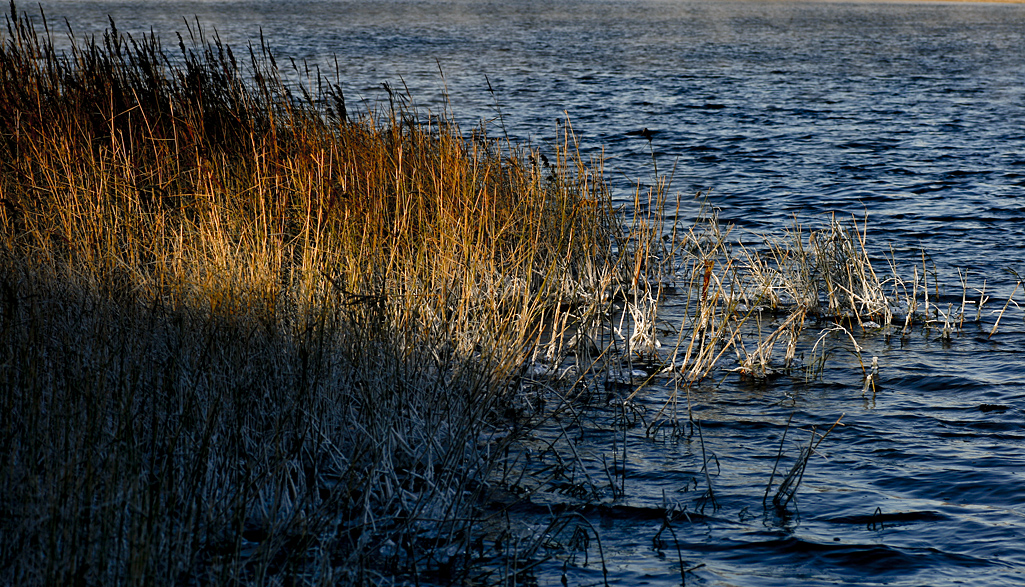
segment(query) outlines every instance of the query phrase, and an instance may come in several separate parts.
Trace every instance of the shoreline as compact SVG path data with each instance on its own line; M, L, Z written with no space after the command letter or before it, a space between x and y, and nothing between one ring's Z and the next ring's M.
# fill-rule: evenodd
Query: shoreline
M775 3L792 2L815 3L848 4L1012 4L1021 5L1025 4L1025 0L739 0L741 1Z
M1016 4L1020 5L1025 4L1025 0L814 0L819 2L828 3L863 4Z

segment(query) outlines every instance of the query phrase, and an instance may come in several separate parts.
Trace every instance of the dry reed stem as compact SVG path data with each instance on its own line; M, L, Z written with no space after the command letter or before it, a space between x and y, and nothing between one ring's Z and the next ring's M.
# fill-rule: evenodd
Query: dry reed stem
M705 380L732 349L746 374L762 378L773 370L775 344L786 337L782 368L789 369L808 318L890 322L896 301L886 296L867 253L867 221L830 224L804 238L800 224L737 255L714 211L705 205L686 227L667 175L634 196L634 215L625 222L613 205L600 162L585 165L569 123L549 153L490 139L482 129L465 136L445 117L418 114L394 91L388 112L352 115L338 86L291 83L262 43L241 60L196 25L172 56L151 36L135 40L111 31L95 44L76 41L65 56L12 7L0 49L0 283L0 340L3 362L0 408L7 415L0 439L10 459L0 466L0 511L16 538L0 541L1 580L40 584L86 583L265 582L297 576L311 583L364 583L427 572L471 573L475 561L515 576L536 563L537 536L506 549L479 524L482 505L518 434L564 413L585 418L575 404L618 371L632 386L634 362L674 378L674 392L647 428L676 416L680 395ZM541 485L564 480L571 465L583 471L587 496L597 496L597 485L563 429L568 455ZM666 336L658 311L669 287L685 302L682 323ZM494 540L502 559L470 560L470 538ZM769 335L761 334L759 305L783 316ZM919 285L916 267L911 291L893 274L913 314ZM750 353L742 344L755 322L760 341ZM643 384L624 394L622 419Z

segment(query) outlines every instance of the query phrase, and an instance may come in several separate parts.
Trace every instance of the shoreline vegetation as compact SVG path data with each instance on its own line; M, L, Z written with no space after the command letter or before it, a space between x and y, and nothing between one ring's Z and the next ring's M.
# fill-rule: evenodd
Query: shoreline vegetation
M195 28L170 51L153 36L133 40L116 30L57 54L50 29L40 33L12 4L0 45L0 386L0 583L20 585L498 583L527 579L540 563L600 535L567 512L542 528L514 529L508 510L558 486L578 504L610 503L625 492L625 444L610 451L614 462L581 460L565 432L544 451L558 466L531 457L522 441L541 427L578 423L592 406L620 410L619 427L647 426L646 434L695 435L688 392L732 361L741 377L822 373L829 337L856 354L864 376L851 384L873 394L876 368L860 355L854 332L905 333L917 323L950 330L977 315L966 292L960 308L931 306L924 266L909 279L877 274L866 252L866 225L833 219L817 232L794 227L753 249L735 245L705 206L685 225L666 178L636 197L636 215L626 219L614 206L598 163L581 161L570 126L548 152L489 138L482 125L466 136L446 116L412 111L398 94L386 114L349 112L341 91L298 63L279 63L262 43L239 54ZM784 508L797 490L810 448L769 481L770 507ZM627 417L633 399L655 377L674 390L661 411L640 420ZM668 326L657 314L666 295L683 301L685 320ZM705 499L714 503L713 481L706 471ZM310 80L289 86L282 70ZM800 335L817 324L819 337Z

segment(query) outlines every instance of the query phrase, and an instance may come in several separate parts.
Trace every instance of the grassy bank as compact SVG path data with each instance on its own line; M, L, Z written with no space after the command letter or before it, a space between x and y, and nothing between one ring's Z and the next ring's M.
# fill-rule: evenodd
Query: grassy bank
M543 529L516 535L501 508L551 486L578 487L571 445L543 478L523 474L521 436L589 405L625 407L656 376L677 391L664 410L643 420L652 433L688 418L686 392L728 361L746 378L791 371L801 339L814 356L821 340L800 337L807 325L826 322L837 332L913 324L919 297L930 298L918 280L877 275L866 251L864 225L834 220L808 235L798 228L749 250L730 243L728 231L707 210L685 225L673 222L666 180L636 195L636 216L623 219L614 209L599 165L580 161L570 127L546 153L458 130L444 114L406 110L398 95L387 112L352 112L339 88L255 45L240 54L195 30L173 49L111 32L58 55L49 32L36 30L12 7L0 43L0 414L0 582L7 584L361 584L434 581L501 582L527 574L542 555ZM624 493L613 466L591 473L579 499L593 502ZM682 324L660 322L658 305L669 292L681 302Z
M573 158L570 131L550 161L481 136L464 137L443 118L401 110L353 116L336 86L289 87L267 49L253 46L243 55L198 35L167 52L155 38L133 39L110 33L58 56L48 35L17 15L13 6L0 51L0 278L2 282L0 476L0 581L12 584L152 584L374 581L397 574L469 572L459 561L482 534L473 509L514 418L511 399L529 356L562 354L562 339L618 276L617 226L599 174Z

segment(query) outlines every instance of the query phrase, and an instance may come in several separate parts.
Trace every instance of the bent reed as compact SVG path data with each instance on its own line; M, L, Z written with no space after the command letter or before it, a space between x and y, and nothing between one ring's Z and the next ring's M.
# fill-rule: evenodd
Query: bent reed
M352 114L340 89L295 63L281 69L266 46L250 46L244 59L197 27L170 52L152 35L136 40L111 28L101 40L77 41L64 54L12 4L0 45L0 448L0 582L7 584L363 584L430 581L501 582L529 574L538 562L542 536L517 536L496 504L544 488L524 478L519 437L592 400L604 406L614 394L622 412L651 377L668 377L682 395L734 353L741 373L757 377L791 364L806 317L889 323L902 306L910 325L919 283L877 279L865 251L863 228L834 221L805 245L800 233L737 256L713 213L703 211L689 228L670 221L667 179L637 197L629 223L614 208L599 163L583 163L568 125L549 154L489 138L482 128L465 137L446 115L421 114L394 95L391 110ZM590 501L625 491L602 461L583 495ZM684 301L684 321L667 331L657 312L667 290ZM765 308L782 316L765 337L759 317ZM649 428L676 417L676 393ZM782 360L773 345L786 340ZM638 366L650 376L635 381Z

